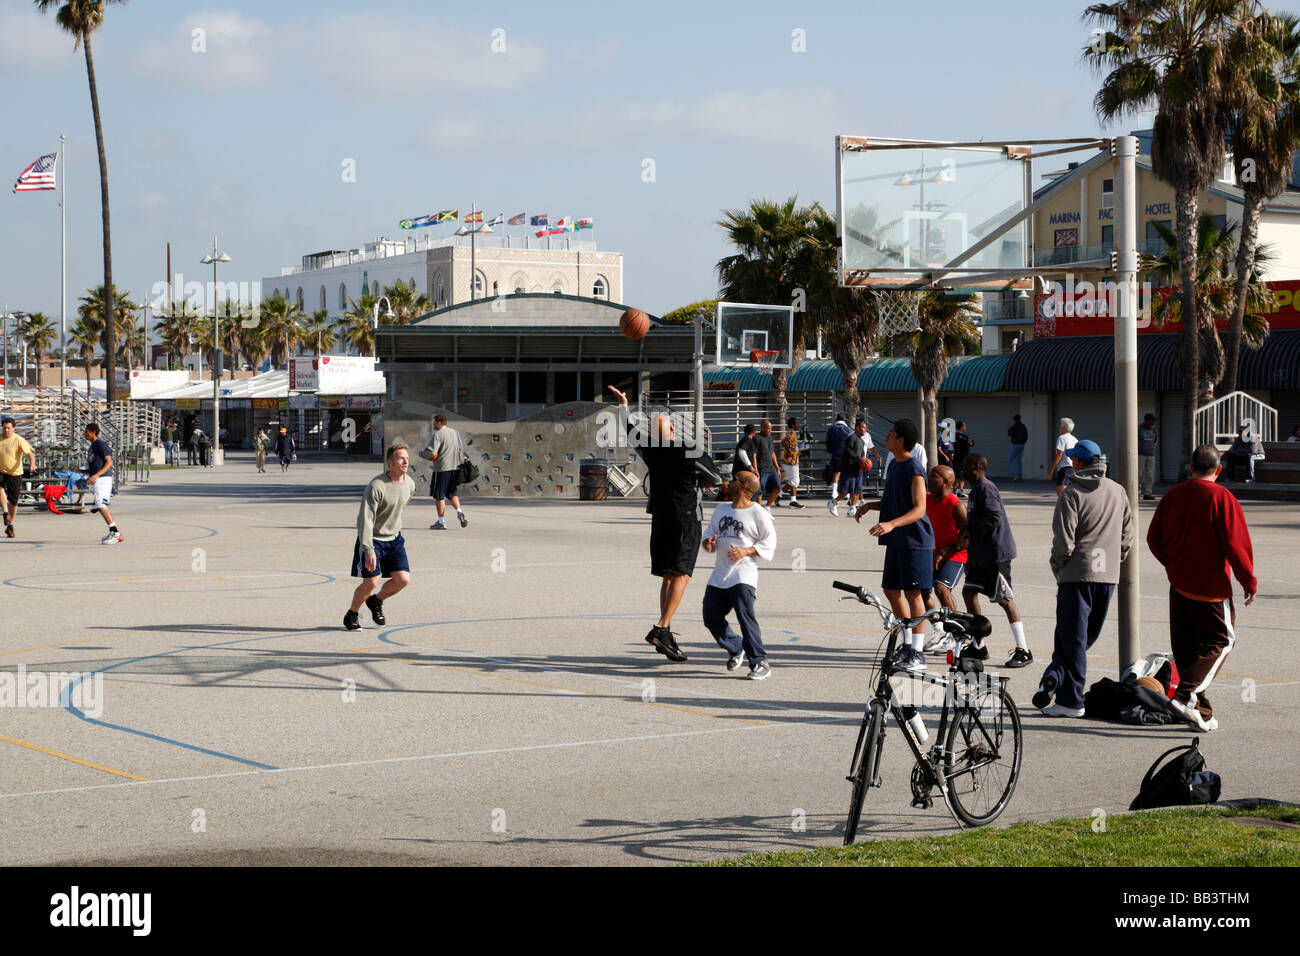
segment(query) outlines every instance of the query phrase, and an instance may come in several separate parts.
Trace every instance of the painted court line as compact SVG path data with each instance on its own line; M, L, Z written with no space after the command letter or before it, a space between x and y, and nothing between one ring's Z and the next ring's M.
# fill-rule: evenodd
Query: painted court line
M65 754L60 752L0 734L0 740L44 754L52 756L86 767L139 782L148 782L149 778L144 777L111 768Z

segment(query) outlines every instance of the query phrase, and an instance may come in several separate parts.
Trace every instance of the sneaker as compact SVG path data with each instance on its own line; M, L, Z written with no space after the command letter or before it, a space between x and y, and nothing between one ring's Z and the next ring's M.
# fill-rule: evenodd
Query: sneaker
M358 613L350 610L344 614L343 623L346 629L352 631L361 629Z
M1026 666L1033 662L1033 657L1031 652L1027 649L1017 647L1010 658L1003 666L1009 668L1018 668Z
M1085 714L1085 708L1073 708L1054 703L1041 709L1041 711L1045 716L1056 717L1083 718Z
M834 517L838 517L837 500L833 498L828 500L827 507L830 514Z
M372 595L366 599L365 603L371 613L372 619L376 625L381 625L387 624L383 611L383 602L376 596Z
M11 538L15 537L15 531L13 525L9 522L5 522L5 536Z
M461 527L463 528L467 527L468 521L467 517L463 512L458 512L458 519Z
M987 647L984 643L971 640L966 645L961 651L960 656L964 658L986 661L989 657L989 652Z
M790 504L790 508L803 509L805 506L797 500L791 500Z
M741 652L734 655L730 655L726 664L727 671L732 672L737 671L742 665L744 661L744 654Z
M1055 691L1058 685L1055 677L1045 675L1042 680L1037 691L1031 699L1033 706L1041 710L1045 709L1052 703Z
M910 644L903 644L898 647L890 661L895 670L906 669L906 666L910 660L912 651Z
M1218 724L1216 719L1211 716L1208 720L1203 718L1199 711L1185 703L1171 699L1168 704L1169 709L1180 717L1194 729L1200 732L1208 732L1217 728Z
M1155 496L1152 494L1145 494L1142 496L1142 500L1155 500Z
M430 530L446 530L446 525L444 520L440 519L430 526Z
M109 531L101 540L101 545L112 545L122 543L124 539L122 534L119 532L115 532Z
M667 656L669 660L676 662L683 662L687 660L687 656L680 650L674 636L669 629L655 625L644 640L655 646L657 651Z
M924 648L924 652L932 652L945 653L950 650L955 650L957 645L956 641L951 634L941 631L931 631L927 638Z
M924 672L927 668L927 664L925 656L923 652L910 649L910 655L908 660L901 668L911 673L919 673Z
M760 661L757 665L750 669L747 680L763 680L768 678L771 673L771 667L764 661Z

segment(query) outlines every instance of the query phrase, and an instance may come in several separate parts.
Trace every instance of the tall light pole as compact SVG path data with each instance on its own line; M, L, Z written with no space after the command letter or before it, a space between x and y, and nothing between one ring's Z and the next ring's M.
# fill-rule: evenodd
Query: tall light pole
M389 307L385 313L385 318L397 318L391 308L391 302L387 296L381 296L373 307L371 320L372 334L372 349L375 357L377 360L377 335L379 311L380 303L387 302Z
M213 268L213 286L212 291L213 313L214 359L212 366L213 378L214 415L213 422L213 465L217 463L221 450L219 416L219 385L221 365L220 360L219 307L217 295L217 263L233 261L230 256L218 250L216 235L214 233L214 243L212 252L201 259L201 264L211 264Z

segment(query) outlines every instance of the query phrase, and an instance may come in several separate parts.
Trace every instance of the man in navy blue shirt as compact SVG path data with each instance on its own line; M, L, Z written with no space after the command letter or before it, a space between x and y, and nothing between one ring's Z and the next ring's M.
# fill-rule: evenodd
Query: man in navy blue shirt
M111 448L100 436L99 426L93 422L85 426L84 437L90 444L87 454L87 485L91 488L93 497L92 513L99 513L108 526L108 531L100 543L107 545L122 543L123 537L116 525L108 508L113 489L113 460Z
M1011 668L1023 667L1034 661L1025 637L1024 625L1015 602L1011 582L1011 563L1017 556L1016 546L1000 494L995 484L987 478L987 459L983 454L971 453L964 462L965 476L971 487L968 511L967 536L968 561L963 595L967 609L971 614L980 614L979 594L1004 608L1015 642L1015 650L1004 666ZM976 648L982 658L987 658L987 650L980 641Z
M894 615L900 619L921 617L925 612L924 593L932 588L934 535L926 510L927 496L926 480L922 466L910 453L919 440L919 429L910 419L898 419L886 437L886 446L895 458L887 472L881 501L863 505L854 516L858 522L867 511L879 509L881 520L868 531L886 547L882 585ZM923 621L912 631L910 644L900 645L894 663L906 671L919 672L926 670Z

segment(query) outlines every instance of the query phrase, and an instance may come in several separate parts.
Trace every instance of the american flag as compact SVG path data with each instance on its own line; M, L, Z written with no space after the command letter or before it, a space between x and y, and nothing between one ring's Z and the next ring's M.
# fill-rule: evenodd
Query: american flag
M40 157L23 171L13 187L13 192L56 189L55 168L57 152Z
M526 213L521 213L510 218L506 223L510 225L524 225L526 220Z

